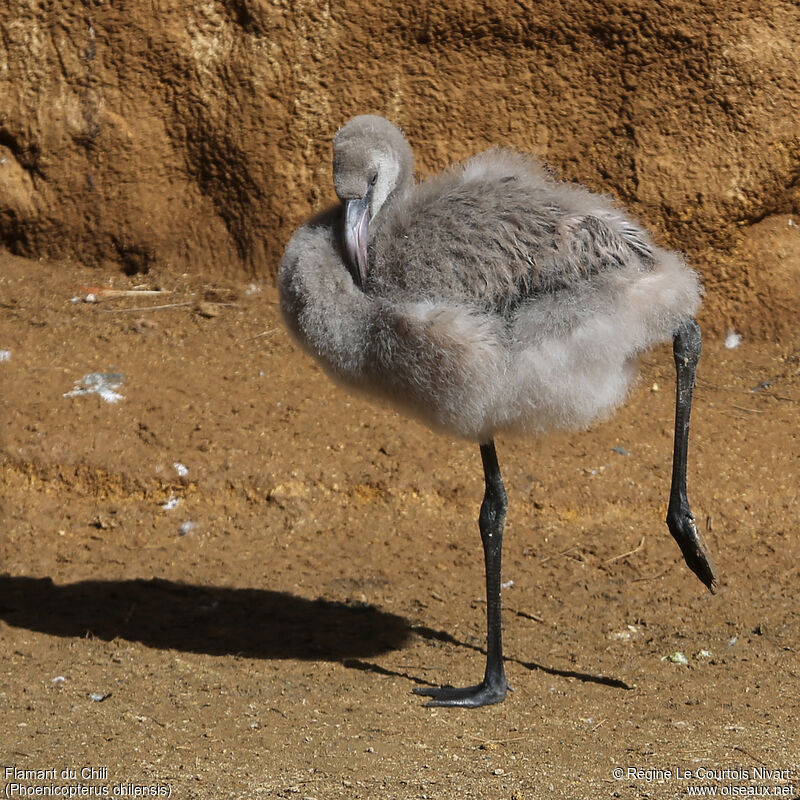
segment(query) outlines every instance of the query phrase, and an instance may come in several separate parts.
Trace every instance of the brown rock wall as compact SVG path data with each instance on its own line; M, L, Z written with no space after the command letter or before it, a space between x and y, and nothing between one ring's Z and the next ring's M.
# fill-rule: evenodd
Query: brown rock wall
M686 251L705 274L709 320L773 336L794 322L769 308L772 280L787 288L790 306L800 300L796 239L800 229L784 223L769 235L792 240L769 251L788 254L747 285L740 257L751 225L778 215L800 215L800 6L787 0L622 2L442 2L401 5L389 2L265 2L261 0L129 0L115 1L22 0L0 7L0 243L22 256L64 258L144 273L152 264L214 275L273 275L289 232L305 215L331 198L329 140L338 125L355 113L377 111L403 125L414 145L420 172L426 173L493 143L537 152L564 176L613 194L653 227L661 241Z

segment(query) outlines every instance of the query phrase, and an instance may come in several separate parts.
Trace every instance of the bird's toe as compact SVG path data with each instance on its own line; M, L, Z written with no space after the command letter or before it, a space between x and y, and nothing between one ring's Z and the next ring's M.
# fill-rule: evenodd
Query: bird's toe
M681 508L670 508L666 521L670 532L679 545L687 565L707 587L714 594L718 586L718 573L711 554L696 525L695 519L690 510Z
M413 693L432 698L425 705L429 707L460 707L473 708L502 702L505 698L507 691L511 691L511 686L503 679L495 681L484 680L479 684L472 686L459 688L450 686L425 688L414 688Z

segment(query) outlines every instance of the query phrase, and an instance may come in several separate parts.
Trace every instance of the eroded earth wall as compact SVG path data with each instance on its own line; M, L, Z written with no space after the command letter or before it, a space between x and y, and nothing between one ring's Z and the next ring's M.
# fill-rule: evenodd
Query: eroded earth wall
M0 245L26 257L66 258L137 274L158 266L220 276L273 276L288 235L304 216L332 199L329 138L349 116L371 110L399 122L411 139L422 175L494 143L537 152L558 174L614 195L650 225L661 242L685 251L705 276L708 318L720 328L734 320L741 330L772 337L794 325L800 285L800 6L790 0L676 0L669 2L570 0L402 3L358 0L271 2L263 0L14 0L0 5Z

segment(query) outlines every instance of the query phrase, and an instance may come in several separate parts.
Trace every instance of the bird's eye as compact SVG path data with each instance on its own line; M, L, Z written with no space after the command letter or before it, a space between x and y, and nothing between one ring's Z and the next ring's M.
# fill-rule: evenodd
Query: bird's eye
M373 173L372 174L369 179L370 186L374 186L377 180L378 175L377 171Z

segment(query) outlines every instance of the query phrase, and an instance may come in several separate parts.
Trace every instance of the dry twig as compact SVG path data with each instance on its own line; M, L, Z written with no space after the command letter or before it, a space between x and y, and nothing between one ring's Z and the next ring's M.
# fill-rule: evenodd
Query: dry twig
M643 535L639 544L637 547L631 550L613 557L603 562L603 563L608 564L634 554L643 548L645 540L645 536Z

